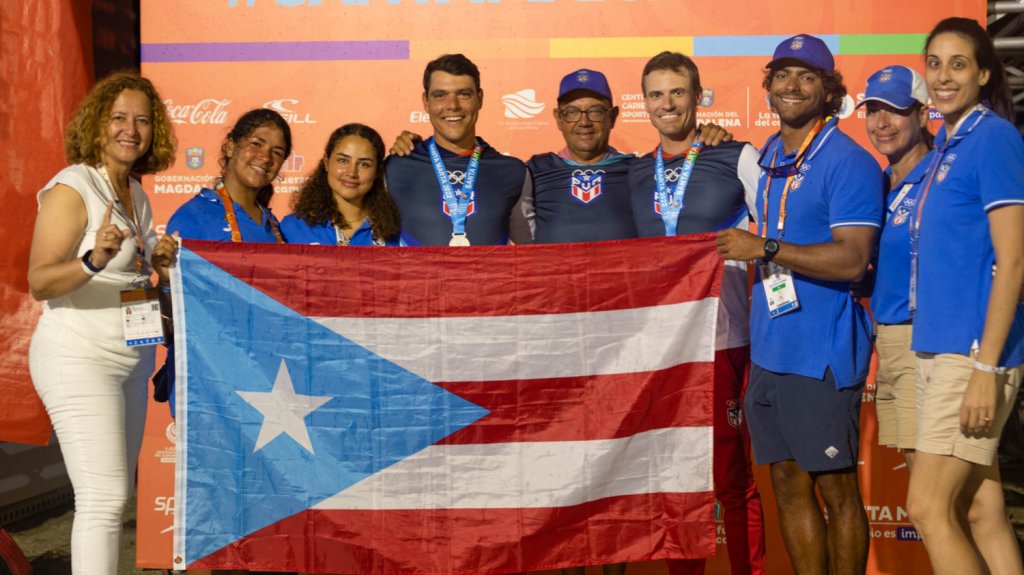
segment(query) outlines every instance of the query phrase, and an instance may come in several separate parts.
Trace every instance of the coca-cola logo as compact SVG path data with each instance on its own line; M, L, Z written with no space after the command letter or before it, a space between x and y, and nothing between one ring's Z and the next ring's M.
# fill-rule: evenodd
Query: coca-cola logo
M194 104L177 105L170 99L164 100L170 120L176 124L208 125L215 124L224 124L227 119L227 107L232 101L228 99L222 99L206 98Z

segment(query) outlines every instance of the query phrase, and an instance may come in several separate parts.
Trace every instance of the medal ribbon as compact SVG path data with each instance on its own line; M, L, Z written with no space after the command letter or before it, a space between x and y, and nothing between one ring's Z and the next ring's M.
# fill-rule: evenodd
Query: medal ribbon
M483 149L478 141L473 150L462 185L458 194L453 188L433 136L427 140L427 146L438 183L441 187L443 199L448 208L450 218L451 218L454 235L465 235L465 226L468 209L475 196L475 182Z
M665 225L665 236L676 236L679 214L685 207L685 197L686 189L697 159L703 145L702 141L694 140L686 156L678 181L674 187L669 186L666 181L662 148L659 143L655 156L655 180L656 184L655 199L660 206L662 220Z
M225 219L229 226L231 234L231 241L235 243L242 242L243 240L237 220L233 202L222 183L216 187L216 192L223 203L225 214ZM269 224L276 239L277 243L285 243L278 226L277 222L264 206L259 205L261 212Z
M798 171L805 158L805 152L830 118L819 119L806 136L797 153L797 162L795 167ZM777 239L782 240L784 233L784 227L787 214L786 207L788 196L795 174L787 177L780 201L780 208L777 226ZM768 175L763 194L763 200L764 206L760 234L762 238L767 238L767 224L769 204L769 192L771 185L771 174ZM778 150L777 147L772 157L771 167L774 168Z

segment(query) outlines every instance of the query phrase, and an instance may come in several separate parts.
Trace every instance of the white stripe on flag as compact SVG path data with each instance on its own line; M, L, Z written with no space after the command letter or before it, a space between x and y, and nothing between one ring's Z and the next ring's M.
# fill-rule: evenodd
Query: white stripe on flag
M318 323L427 380L440 382L516 380L656 371L684 363L713 361L718 298L707 298L702 300L659 306L599 312L517 316L414 318L314 318Z
M570 506L614 496L666 492L703 492L712 490L712 427L681 427L651 430L626 438L586 441L452 445L434 445L362 481L316 505L314 509L369 510L477 508L529 508Z

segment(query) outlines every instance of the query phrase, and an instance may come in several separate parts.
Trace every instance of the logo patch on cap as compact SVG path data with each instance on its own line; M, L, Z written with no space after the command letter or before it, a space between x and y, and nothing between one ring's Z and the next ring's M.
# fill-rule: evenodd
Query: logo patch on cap
M795 51L802 49L804 40L803 36L794 37L790 45L790 49Z
M890 81L892 77L893 69L891 68L887 68L881 71L879 78L879 82L886 82Z
M577 75L576 78L578 82L582 83L586 83L590 80L586 71L581 70Z

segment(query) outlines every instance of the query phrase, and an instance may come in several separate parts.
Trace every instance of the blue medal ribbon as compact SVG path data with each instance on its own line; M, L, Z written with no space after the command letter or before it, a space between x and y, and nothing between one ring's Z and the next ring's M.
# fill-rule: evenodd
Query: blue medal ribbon
M483 148L478 142L475 146L467 168L463 184L458 192L454 190L449 179L445 166L433 137L426 142L435 174L442 191L443 199L447 205L453 228L453 235L465 235L465 226L469 204L473 202L475 195L475 181Z
M661 217L664 223L666 236L676 236L679 214L685 207L685 192L697 159L703 145L701 141L696 140L692 142L681 170L679 179L674 187L670 187L666 182L662 147L658 146L655 156L655 178L656 184L655 199L660 207Z

